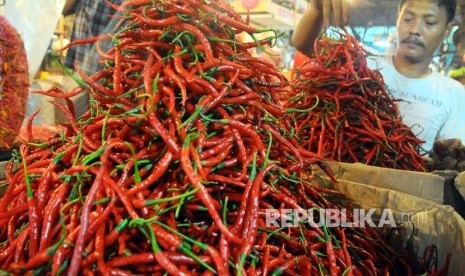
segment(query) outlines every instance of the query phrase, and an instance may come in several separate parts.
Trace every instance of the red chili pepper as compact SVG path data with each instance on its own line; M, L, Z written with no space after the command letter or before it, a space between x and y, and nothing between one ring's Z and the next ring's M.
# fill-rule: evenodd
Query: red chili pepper
M180 154L180 150L177 142L173 136L169 134L169 133L163 126L159 120L153 112L150 112L148 118L151 125L161 137L169 147L170 149L173 153L175 157L179 156Z
M85 200L82 210L80 222L80 227L76 242L74 248L72 257L70 263L68 274L71 275L77 275L79 270L80 263L82 259L82 256L85 236L90 223L89 219L90 217L90 213L93 201L99 189L101 189L104 176L105 172L105 166L101 166L96 175L96 178ZM107 153L102 156L108 158L108 150Z
M248 228L243 230L246 235L243 243L239 252L239 257L246 256L250 253L255 242L256 236L258 229L258 221L260 197L259 196L260 189L266 173L267 173L274 168L274 164L272 164L262 169L253 180L250 190L248 198L248 209L246 214L246 218L248 223Z
M162 27L166 27L178 24L180 22L180 18L178 16L174 15L166 18L160 19L154 19L146 17L143 16L137 13L131 13L132 16L136 17L139 21L141 23L147 24L150 26L157 28Z
M185 172L187 177L196 188L200 188L198 193L201 200L206 206L210 215L221 231L225 236L229 240L235 243L240 243L243 241L235 235L231 233L223 223L220 216L216 210L215 205L212 201L211 197L206 190L205 186L202 183L198 176L193 169L191 163L189 156L190 139L189 135L184 142L181 153L180 158L181 164Z

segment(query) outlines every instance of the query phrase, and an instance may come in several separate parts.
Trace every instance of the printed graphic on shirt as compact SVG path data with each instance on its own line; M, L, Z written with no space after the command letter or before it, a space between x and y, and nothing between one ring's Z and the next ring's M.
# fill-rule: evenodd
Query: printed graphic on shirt
M422 103L426 105L430 105L437 108L441 108L443 106L443 102L441 100L426 96L422 95L415 94L411 94L404 91L397 91L395 94L399 97L406 101ZM414 105L409 105L409 109L414 107Z

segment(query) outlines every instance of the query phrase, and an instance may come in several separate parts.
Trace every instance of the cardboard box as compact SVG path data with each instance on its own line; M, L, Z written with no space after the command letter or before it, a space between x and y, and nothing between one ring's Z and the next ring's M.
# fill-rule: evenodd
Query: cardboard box
M465 218L465 172L458 173L457 171L439 171L434 173L444 176L445 180L444 199L444 203L453 207L461 216Z
M90 98L88 93L82 93L72 98L71 99L74 105L76 114L75 113L77 119L79 117L83 114L89 109L89 102ZM55 107L54 112L55 122L58 123L68 122L68 120L66 116L59 108ZM55 99L55 101L60 101L65 104L65 102L64 101L59 99Z
M360 163L326 162L338 180L344 180L366 185L388 189L432 201L439 204L444 204L444 189L445 181L444 177L437 174L392 169L366 165ZM325 175L322 171L318 170L314 173L324 176Z
M407 240L412 236L413 238L413 246L416 252L417 257L421 259L423 253L426 247L430 245L436 246L438 254L438 268L443 268L448 254L451 253L451 259L448 274L449 276L462 275L465 270L465 231L465 222L463 218L449 206L435 203L435 202L396 191L392 190L344 180L341 180L338 184L334 185L336 189L347 194L354 204L360 208L367 209L375 209L380 210L378 214L385 210L390 210L393 214L397 224L395 230L397 235L395 239L388 242L392 245L398 242L397 246L405 247ZM415 235L411 235L415 231Z

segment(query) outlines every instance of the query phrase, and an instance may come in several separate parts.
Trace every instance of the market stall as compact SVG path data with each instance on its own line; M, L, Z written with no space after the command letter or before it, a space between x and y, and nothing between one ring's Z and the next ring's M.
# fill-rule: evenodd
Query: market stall
M446 156L458 158L462 145L438 144L447 153L425 160L419 150L420 141L404 123L379 74L367 67L362 46L345 28L337 29L337 36L319 38L316 58L289 77L289 69L278 65L287 59L264 58L267 54L280 55L281 31L291 29L302 14L306 1L178 1L128 0L119 5L105 2L117 12L110 32L88 39L71 41L61 51L83 44L94 44L101 70L85 73L78 62L74 68L58 67L31 81L30 108L43 110L29 113L0 163L0 274L79 275L232 275L461 275L465 269L465 220L460 216L461 204L450 204L446 180L456 182L447 167L427 167ZM275 28L263 28L272 21Z

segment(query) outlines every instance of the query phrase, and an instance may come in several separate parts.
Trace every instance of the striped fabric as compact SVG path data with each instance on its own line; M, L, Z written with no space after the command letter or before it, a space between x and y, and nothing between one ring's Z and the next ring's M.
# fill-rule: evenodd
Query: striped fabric
M117 18L113 18L115 11L102 0L77 0L76 3L75 16L75 20L72 33L71 40L72 41L79 39L92 37L109 32L119 19ZM91 74L101 69L101 65L99 63L99 56L96 49L95 44L86 44L84 45L78 45L71 47L68 51L66 56L65 65L70 68L74 68L74 62L77 61L79 67L88 74ZM115 4L121 4L122 0L111 0L109 1ZM101 42L100 45L104 51L106 49L106 42Z

